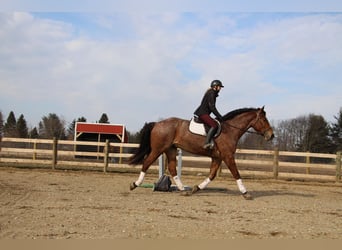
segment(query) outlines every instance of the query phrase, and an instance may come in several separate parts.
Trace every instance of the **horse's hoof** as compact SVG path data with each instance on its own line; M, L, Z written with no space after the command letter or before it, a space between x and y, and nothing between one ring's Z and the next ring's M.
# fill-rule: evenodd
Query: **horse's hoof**
M253 197L247 192L241 195L243 196L245 200L253 200Z
M134 182L130 184L130 188L131 192L133 190L138 186L134 183L136 182Z
M199 191L201 189L196 185L195 185L192 190L191 193L192 194L193 194Z

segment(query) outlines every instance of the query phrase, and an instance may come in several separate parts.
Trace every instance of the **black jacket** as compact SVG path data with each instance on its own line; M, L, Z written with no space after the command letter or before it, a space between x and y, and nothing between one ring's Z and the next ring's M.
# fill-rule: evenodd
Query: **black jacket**
M216 108L216 99L218 95L218 93L214 90L211 87L204 95L200 105L195 111L194 114L198 116L198 117L204 114L208 114L209 115L212 113L214 113L216 117L220 120L222 120L222 116L218 111Z

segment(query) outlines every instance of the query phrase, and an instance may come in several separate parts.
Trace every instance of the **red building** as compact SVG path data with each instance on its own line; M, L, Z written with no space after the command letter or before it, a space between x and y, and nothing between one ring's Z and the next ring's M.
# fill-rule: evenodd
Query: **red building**
M75 135L74 139L77 141L92 141L105 142L108 138L110 142L128 142L128 138L126 129L124 125L116 124L94 123L76 122L75 127Z
M75 133L74 140L77 141L103 142L105 142L108 138L109 142L120 143L124 143L128 142L128 138L126 129L124 125L114 124L96 123L76 122L75 127ZM103 147L94 146L88 145L76 145L76 151L82 152L103 152ZM111 152L119 152L120 148L118 147L111 147ZM88 158L93 158L91 157L85 157Z

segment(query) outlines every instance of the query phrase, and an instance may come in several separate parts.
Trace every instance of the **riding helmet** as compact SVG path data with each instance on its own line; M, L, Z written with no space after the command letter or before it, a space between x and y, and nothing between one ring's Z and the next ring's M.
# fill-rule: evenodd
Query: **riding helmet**
M223 86L221 81L219 80L213 80L211 83L211 88L215 86L219 86L223 88L225 86Z

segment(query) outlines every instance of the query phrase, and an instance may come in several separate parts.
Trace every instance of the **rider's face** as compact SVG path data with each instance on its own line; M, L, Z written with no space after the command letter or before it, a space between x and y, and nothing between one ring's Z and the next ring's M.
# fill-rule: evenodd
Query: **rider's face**
M221 86L214 86L214 90L218 92L221 90Z

